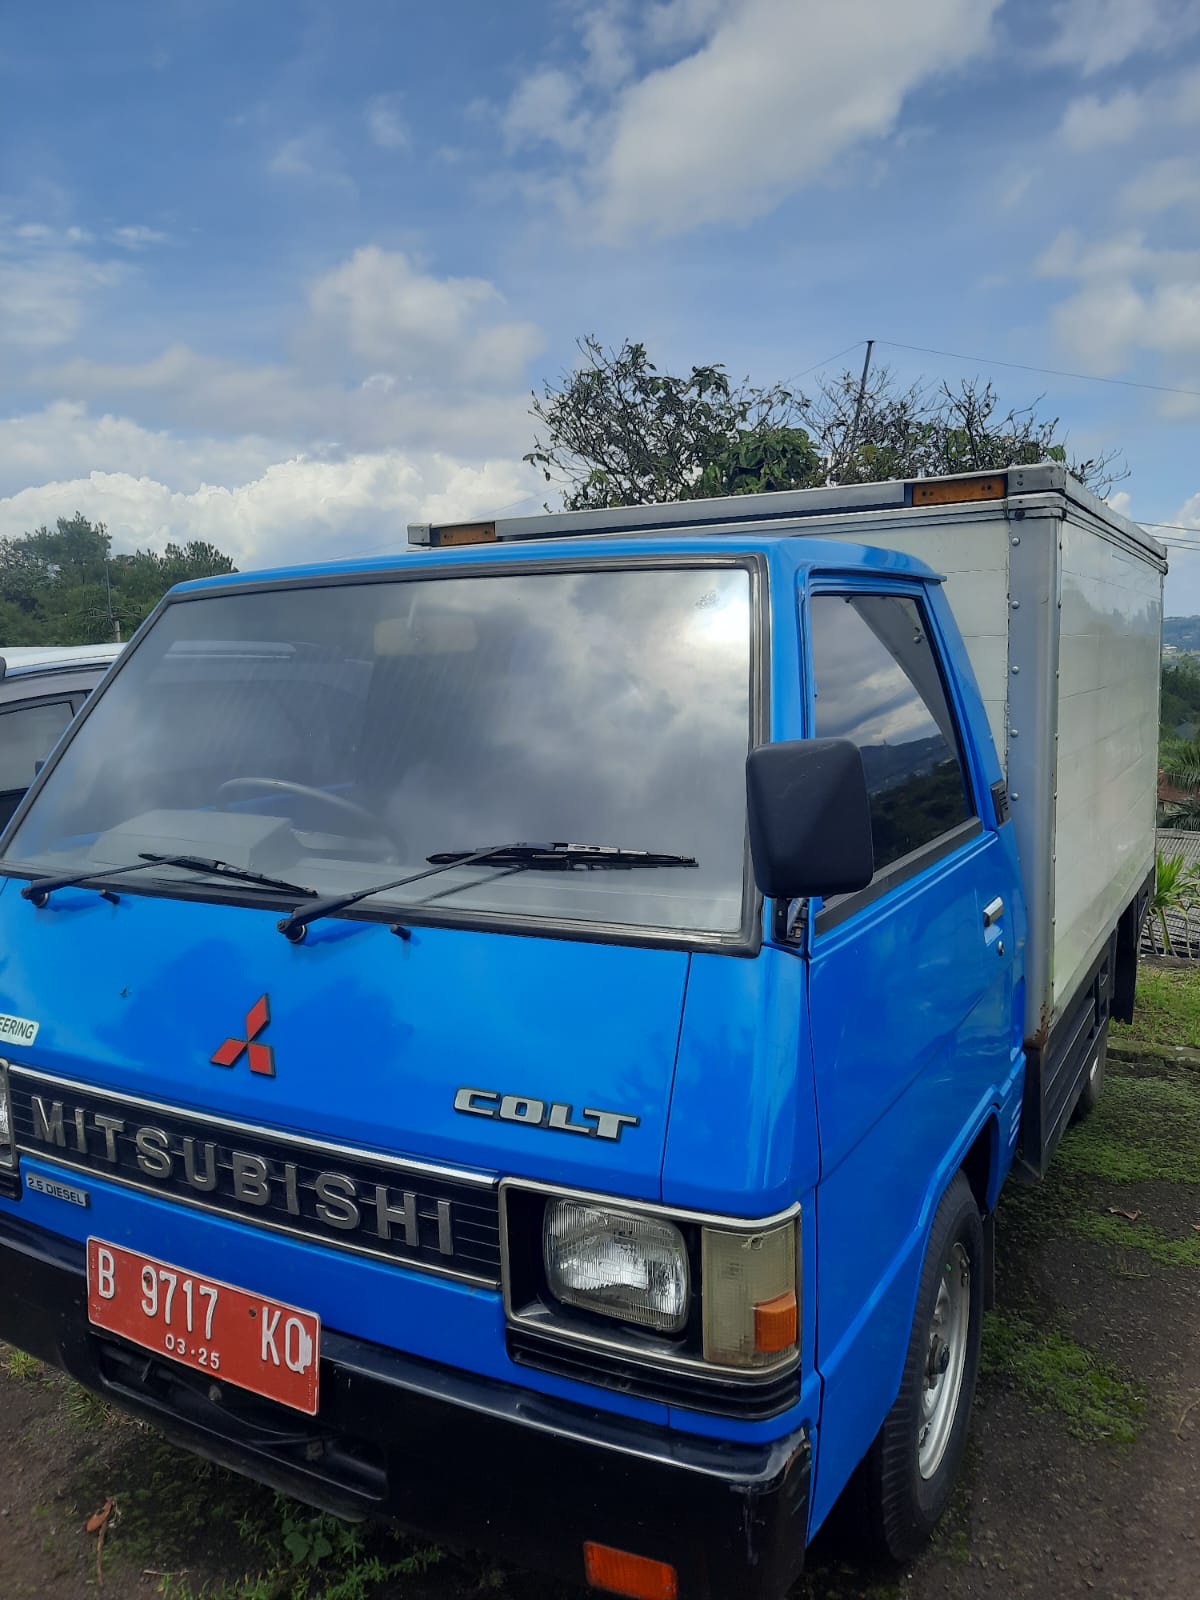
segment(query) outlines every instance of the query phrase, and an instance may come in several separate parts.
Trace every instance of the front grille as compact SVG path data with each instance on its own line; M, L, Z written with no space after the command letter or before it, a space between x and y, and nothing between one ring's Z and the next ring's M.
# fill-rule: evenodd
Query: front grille
M714 1415L750 1421L770 1419L791 1407L799 1397L799 1375L794 1369L784 1375L765 1379L738 1378L686 1372L605 1353L603 1357L570 1342L510 1327L507 1336L507 1350L514 1363L639 1398Z
M15 1142L20 1150L73 1170L314 1242L489 1286L500 1284L498 1194L492 1181L308 1140L102 1091L13 1067L9 1074Z

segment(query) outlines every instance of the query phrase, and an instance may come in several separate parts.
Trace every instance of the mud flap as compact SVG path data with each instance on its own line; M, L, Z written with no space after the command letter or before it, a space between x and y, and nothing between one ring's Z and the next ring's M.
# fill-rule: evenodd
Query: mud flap
M996 1225L995 1212L991 1211L982 1219L983 1231L983 1307L985 1312L994 1309L996 1302Z

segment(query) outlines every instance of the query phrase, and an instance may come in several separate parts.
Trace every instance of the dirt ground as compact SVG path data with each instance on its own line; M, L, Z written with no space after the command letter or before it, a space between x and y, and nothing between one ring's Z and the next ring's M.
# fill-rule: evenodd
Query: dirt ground
M1068 1134L1050 1179L1036 1189L1011 1188L1001 1208L999 1308L989 1318L971 1451L961 1492L933 1545L910 1569L874 1568L855 1559L852 1533L819 1538L795 1600L1018 1600L1022 1597L1139 1600L1200 1596L1200 1072L1150 1061L1110 1065L1106 1094L1092 1121ZM529 1576L427 1550L384 1532L348 1529L170 1448L149 1429L114 1416L80 1390L13 1353L0 1356L0 1600L81 1600L101 1592L115 1600L454 1600L489 1593L515 1600L566 1600L567 1591ZM102 1542L84 1523L113 1500Z

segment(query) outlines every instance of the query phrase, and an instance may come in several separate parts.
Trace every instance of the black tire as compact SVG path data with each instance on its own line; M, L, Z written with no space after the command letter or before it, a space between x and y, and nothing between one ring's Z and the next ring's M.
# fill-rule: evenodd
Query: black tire
M1075 1120L1081 1121L1090 1115L1095 1108L1103 1092L1106 1064L1109 1025L1106 1019L1097 1040L1074 1115Z
M979 1211L966 1177L960 1172L947 1189L936 1211L921 1276L916 1312L899 1393L860 1470L859 1506L867 1524L864 1530L874 1548L898 1561L908 1559L925 1543L950 1501L965 1449L978 1370L984 1302L984 1235ZM952 1424L941 1459L928 1477L921 1472L922 1403L931 1353L932 1322L944 1274L961 1271L964 1256L968 1266L966 1348Z

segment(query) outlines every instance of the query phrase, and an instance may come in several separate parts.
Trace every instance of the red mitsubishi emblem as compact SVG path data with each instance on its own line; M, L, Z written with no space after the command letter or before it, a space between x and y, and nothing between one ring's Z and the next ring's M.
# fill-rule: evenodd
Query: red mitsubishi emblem
M245 1038L229 1037L210 1058L212 1063L224 1067L233 1067L244 1053L248 1049L250 1071L267 1076L275 1076L273 1047L255 1042L270 1022L269 998L264 993L247 1014L245 1020Z

